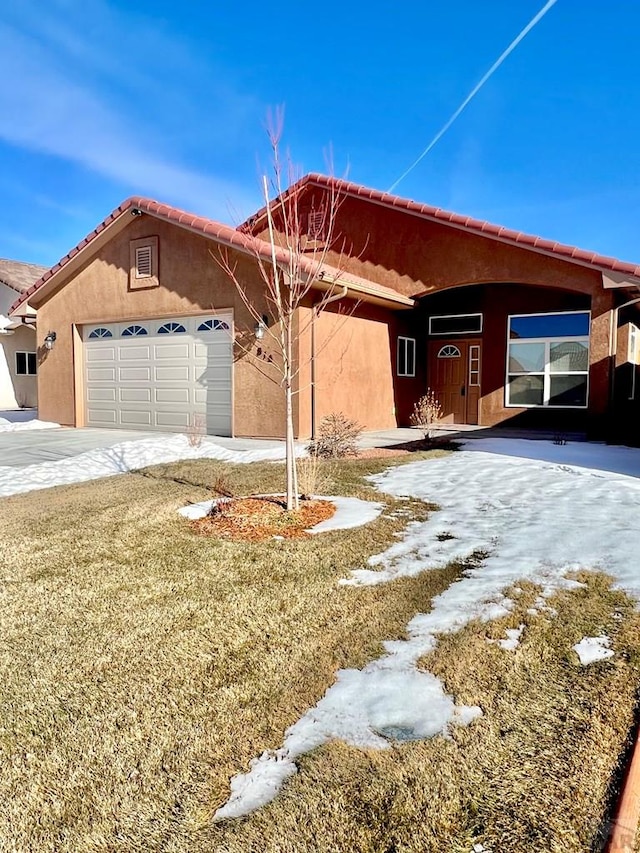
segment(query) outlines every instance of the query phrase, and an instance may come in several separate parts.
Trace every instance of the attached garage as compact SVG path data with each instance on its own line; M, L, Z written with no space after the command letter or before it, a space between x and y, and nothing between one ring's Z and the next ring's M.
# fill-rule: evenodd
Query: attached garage
M230 313L216 315L151 319L147 318L119 323L100 323L82 326L84 356L85 422L87 426L183 432L191 426L200 426L210 434L229 436L232 432L232 372L233 356L232 335L233 321Z

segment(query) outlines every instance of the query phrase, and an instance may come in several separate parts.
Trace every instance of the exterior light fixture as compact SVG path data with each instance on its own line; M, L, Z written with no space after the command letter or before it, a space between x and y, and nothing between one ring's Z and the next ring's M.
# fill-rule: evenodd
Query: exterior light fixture
M57 337L56 331L49 331L47 335L45 336L44 340L44 344L47 350L52 350Z
M266 329L266 325L262 321L258 321L254 327L254 332L256 340L263 340Z

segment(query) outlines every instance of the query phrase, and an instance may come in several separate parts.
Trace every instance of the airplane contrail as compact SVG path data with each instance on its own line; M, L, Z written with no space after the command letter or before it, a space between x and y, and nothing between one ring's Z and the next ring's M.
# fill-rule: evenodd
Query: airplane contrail
M403 174L389 187L388 192L392 192L398 185L421 161L432 149L452 125L480 90L518 45L555 4L558 0L549 0L544 6L532 19L517 36L480 80L462 103L445 124L438 132L429 144Z

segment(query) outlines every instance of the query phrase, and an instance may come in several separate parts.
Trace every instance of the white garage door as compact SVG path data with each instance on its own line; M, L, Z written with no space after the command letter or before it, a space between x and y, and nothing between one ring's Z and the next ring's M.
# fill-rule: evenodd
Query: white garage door
M84 327L86 415L87 426L183 432L191 425L202 424L210 435L231 435L232 390L232 317L227 315L193 317L98 324Z

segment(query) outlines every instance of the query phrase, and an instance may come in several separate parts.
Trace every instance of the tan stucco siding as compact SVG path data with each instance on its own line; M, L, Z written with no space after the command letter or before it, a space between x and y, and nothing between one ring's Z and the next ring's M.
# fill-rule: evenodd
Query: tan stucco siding
M136 217L52 296L38 307L38 340L41 356L39 379L40 417L71 425L82 425L75 417L83 411L82 400L76 400L78 366L82 357L80 338L73 329L83 324L145 318L182 316L232 309L235 323L233 428L236 435L279 436L283 431L283 395L271 362L277 356L266 340L259 348L253 336L253 321L233 283L211 255L219 256L220 248L209 240L148 216ZM159 287L129 290L130 241L153 235L159 238ZM264 290L254 263L246 256L230 251L229 256L246 291L262 313L269 313L263 296ZM55 348L50 352L44 351L43 340L49 329L57 332ZM265 379L265 372L276 381Z
M396 378L396 359L397 333L405 334L402 317L398 318L393 312L361 304L354 309L353 303L346 302L338 309L334 306L320 314L315 320L315 384L311 385L311 347L310 307L301 311L301 325L307 329L300 342L300 435L309 435L312 431L312 393L315 398L315 427L319 425L323 417L333 412L341 412L367 429L381 429L394 428L399 422L398 409L415 396L416 380Z

